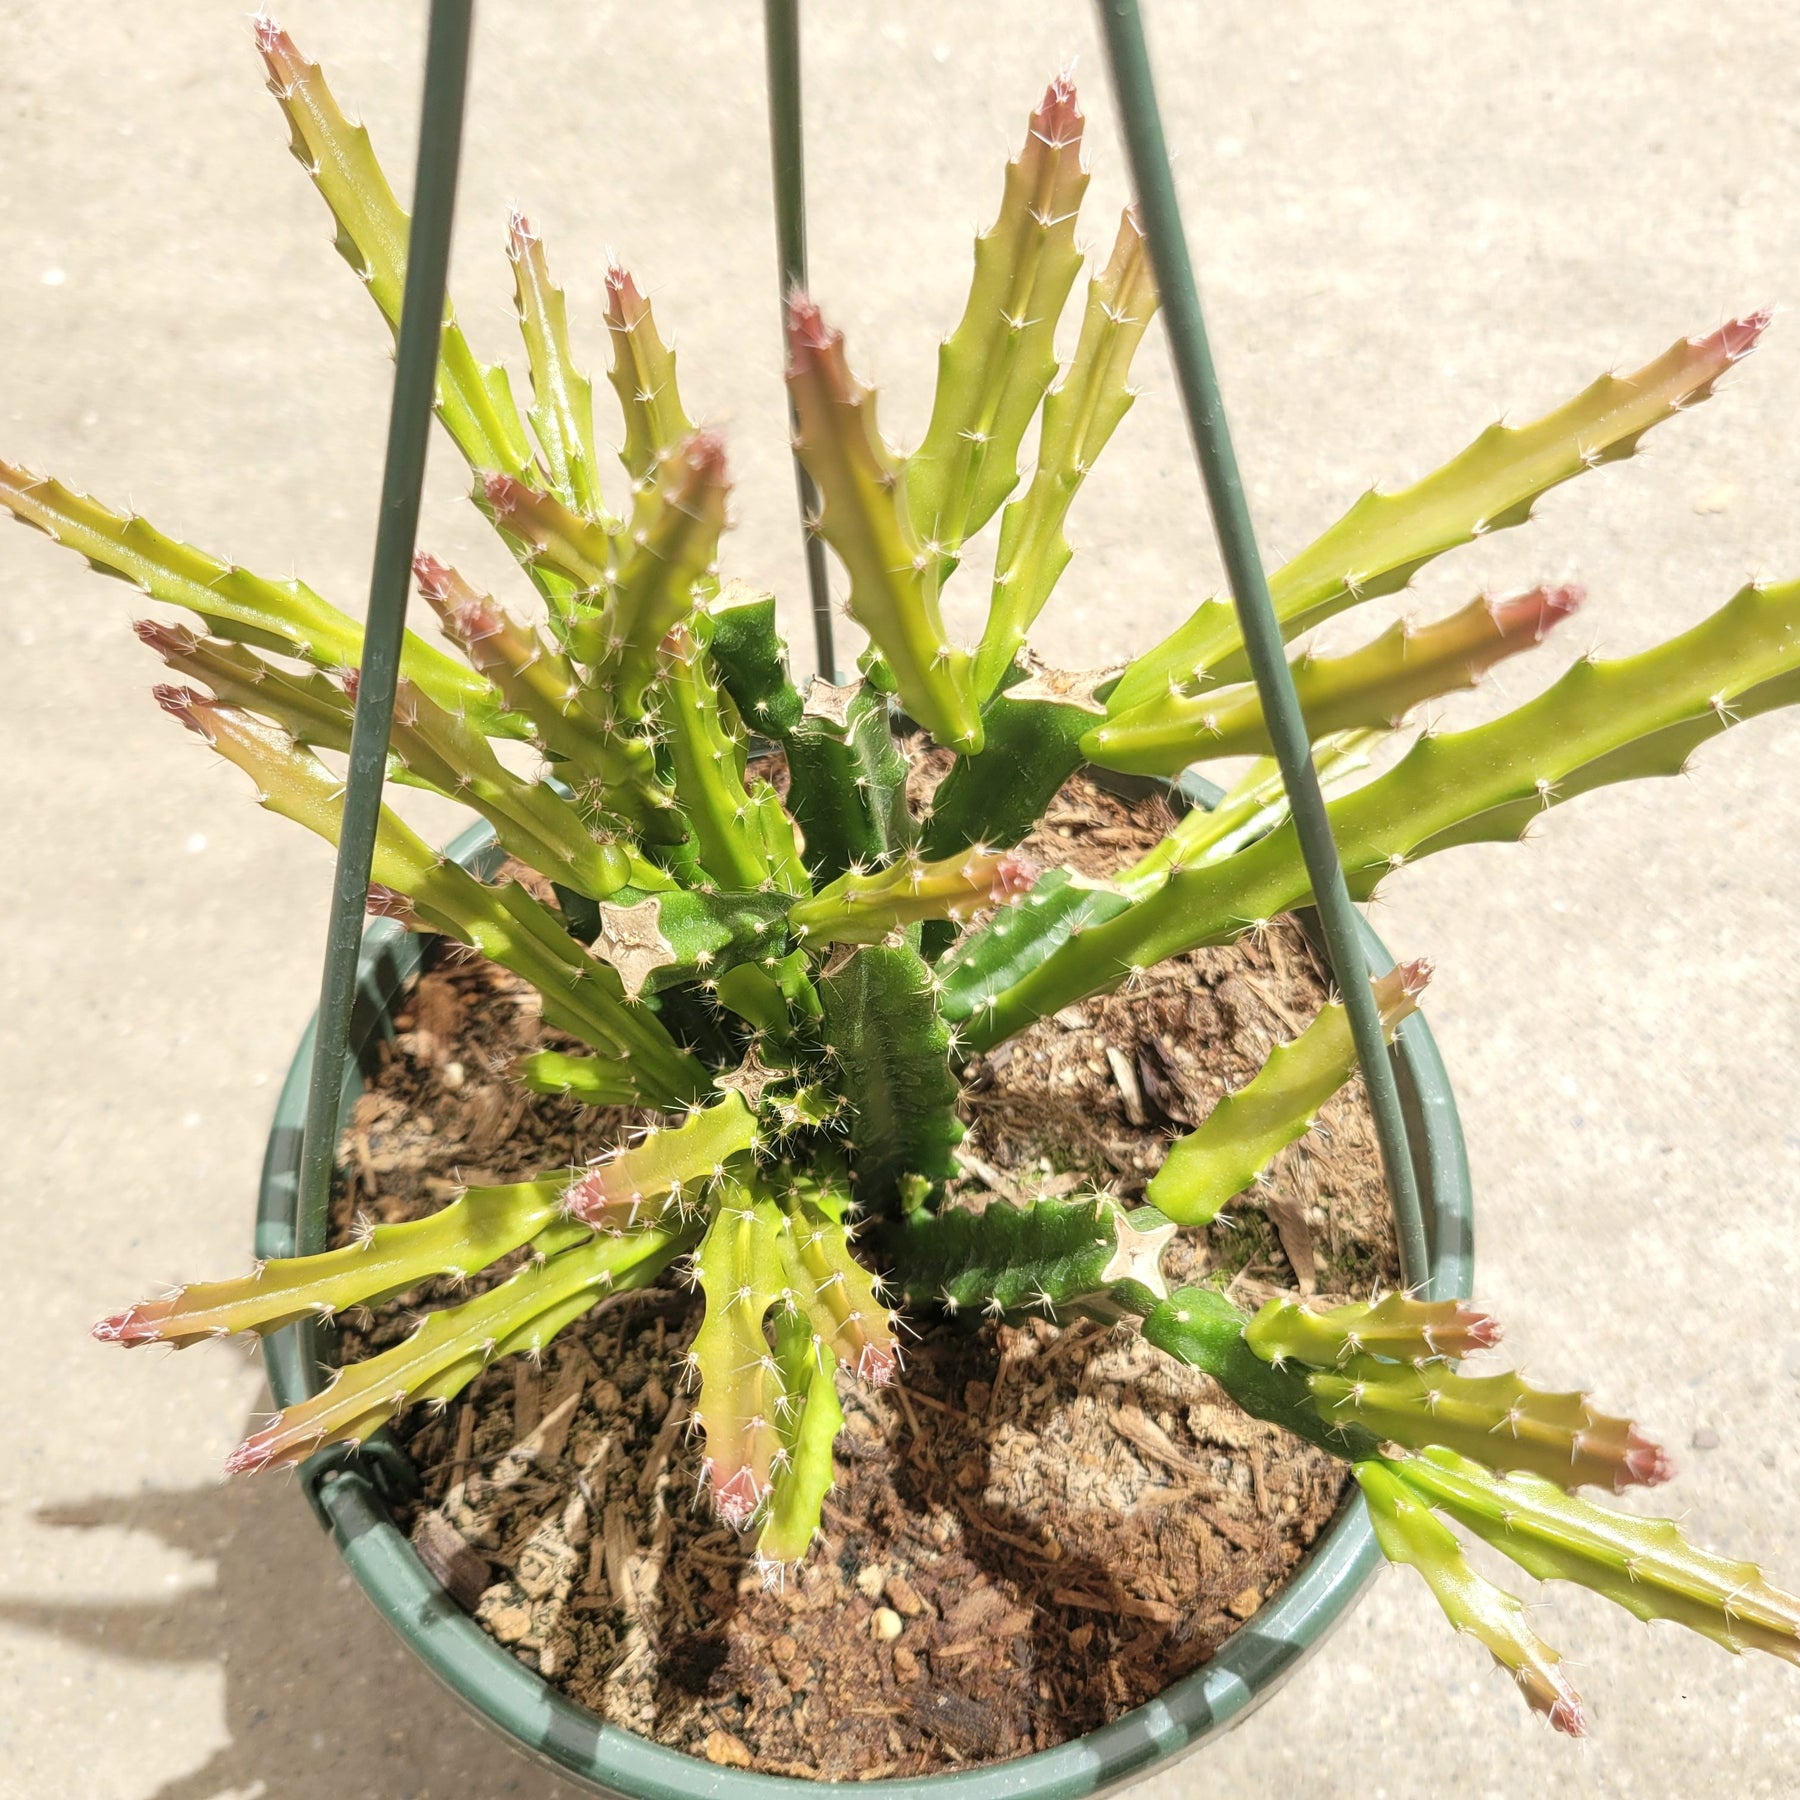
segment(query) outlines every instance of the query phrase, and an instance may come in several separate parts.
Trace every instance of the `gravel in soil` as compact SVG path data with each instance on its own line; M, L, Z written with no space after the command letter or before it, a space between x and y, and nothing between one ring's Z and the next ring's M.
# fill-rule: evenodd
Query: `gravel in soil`
M1097 1323L918 1321L903 1383L874 1394L839 1379L847 1417L822 1538L801 1570L765 1589L742 1541L699 1504L699 1457L675 1360L699 1321L698 1297L670 1288L605 1300L534 1362L520 1357L488 1370L442 1414L413 1413L396 1428L423 1475L424 1496L402 1523L450 1593L526 1665L605 1719L715 1763L832 1780L926 1774L1045 1749L1117 1717L1198 1665L1277 1591L1342 1502L1343 1466L1235 1409L1208 1379ZM1176 1136L1313 1016L1326 988L1299 929L1281 920L1251 941L1178 959L1124 993L1068 1007L966 1070L960 1204L1105 1188L1135 1198ZM451 949L430 956L345 1135L333 1231L432 1212L469 1184L580 1164L621 1138L636 1116L523 1095L506 1078L514 1055L549 1041L528 990ZM1394 1254L1367 1108L1353 1083L1224 1220L1178 1239L1168 1262L1172 1280L1224 1272L1245 1305L1286 1289L1355 1296L1394 1279ZM1132 807L1078 778L1057 798L1028 851L1100 875L1125 865L1162 835L1157 803ZM438 1282L339 1321L340 1354L359 1357L399 1339L420 1311L492 1284L510 1263L457 1288Z

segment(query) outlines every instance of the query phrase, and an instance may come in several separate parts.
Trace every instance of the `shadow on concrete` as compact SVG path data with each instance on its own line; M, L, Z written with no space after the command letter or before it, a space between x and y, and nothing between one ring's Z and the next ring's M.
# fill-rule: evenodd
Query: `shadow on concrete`
M53 1635L87 1652L129 1663L217 1665L223 1673L227 1742L202 1765L160 1786L150 1800L212 1800L226 1792L264 1800L480 1800L577 1800L578 1791L529 1761L461 1710L388 1631L351 1582L291 1478L268 1476L182 1491L151 1490L45 1507L37 1518L52 1529L139 1531L218 1569L215 1582L161 1599L66 1602L0 1600L0 1619Z

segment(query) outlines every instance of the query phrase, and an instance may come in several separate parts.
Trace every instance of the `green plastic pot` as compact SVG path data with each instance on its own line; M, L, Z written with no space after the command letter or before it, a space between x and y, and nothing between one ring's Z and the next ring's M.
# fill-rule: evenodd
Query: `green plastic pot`
M396 1524L390 1506L418 1490L413 1467L396 1444L381 1434L359 1451L340 1446L314 1457L301 1471L304 1490L351 1572L385 1620L458 1699L522 1750L595 1791L645 1800L771 1800L830 1787L863 1800L1071 1800L1146 1776L1248 1715L1274 1692L1356 1601L1382 1561L1359 1494L1347 1502L1279 1595L1230 1637L1211 1661L1119 1720L1057 1748L998 1764L923 1779L821 1784L715 1767L608 1724L573 1703L482 1631L443 1591ZM1437 1293L1468 1296L1472 1253L1471 1193L1462 1134L1446 1071L1424 1018L1415 1015L1400 1028L1396 1043L1401 1092L1426 1212ZM296 1218L300 1149L315 1031L307 1026L278 1101L262 1174L255 1242L259 1258L309 1253L324 1247L322 1221L304 1232ZM393 921L375 920L366 929L340 1118L346 1119L363 1085L359 1060L374 1040L391 1034L395 1001L420 967L421 943ZM264 1340L265 1369L278 1407L315 1392L325 1367L318 1331L301 1323ZM449 855L477 873L490 874L500 859L489 828L479 824L453 841ZM1174 796L1178 803L1215 804L1218 790L1190 777ZM1162 783L1100 775L1124 797L1140 797ZM1390 968L1393 959L1365 924L1364 943L1376 969Z

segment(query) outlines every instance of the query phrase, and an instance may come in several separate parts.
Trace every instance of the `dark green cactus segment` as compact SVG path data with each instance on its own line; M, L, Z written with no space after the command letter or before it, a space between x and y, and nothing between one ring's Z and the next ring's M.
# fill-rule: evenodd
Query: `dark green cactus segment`
M1557 1729L1576 1738L1586 1734L1582 1702L1563 1671L1561 1656L1530 1628L1523 1604L1479 1575L1468 1562L1457 1540L1406 1482L1398 1478L1398 1467L1367 1459L1354 1467L1379 1544L1389 1562L1417 1569L1452 1625L1478 1639L1518 1686L1522 1698Z
M716 979L738 964L786 954L786 896L777 893L676 890L636 897L628 904L602 903L592 952L617 971L628 998L699 980Z
M817 884L837 879L855 866L879 866L914 839L914 827L905 799L907 764L893 738L888 700L868 682L838 688L816 678L809 687L802 717L785 738L790 781L787 803L804 840L804 856Z
M989 1033L985 1021L1007 995L1062 948L1078 942L1084 932L1128 910L1132 900L1117 889L1058 868L1046 871L1018 905L1004 909L968 935L936 966L943 988L940 1004L945 1018L953 1022L972 1021L970 1031L980 1047L989 1047L1009 1032Z
M905 1177L916 1174L936 1183L956 1173L953 1149L964 1133L955 1113L958 1086L949 1064L950 1034L937 1009L932 971L915 950L905 947L869 946L854 951L819 979L824 1036L831 1058L827 1074L849 1104L853 1178L858 1199L871 1209L891 1206Z
M1426 562L1456 546L1528 519L1537 496L1584 471L1630 455L1650 427L1709 397L1722 374L1752 351L1773 315L1766 311L1728 323L1706 337L1680 340L1660 357L1630 374L1604 376L1562 407L1520 427L1493 425L1458 456L1410 487L1394 492L1368 491L1333 527L1270 577L1270 593L1285 636L1291 638L1350 606L1403 588ZM1164 641L1134 661L1108 699L1114 715L1163 694L1172 680L1185 688L1202 678L1217 682L1242 680L1249 674L1231 601L1210 600Z
M772 739L784 740L802 720L802 700L789 675L786 645L777 627L776 598L740 581L727 582L696 616L696 630L702 635L720 681L749 729Z
M1327 813L1354 891L1369 892L1393 869L1422 855L1480 838L1515 836L1534 815L1599 783L1674 772L1696 742L1784 700L1800 681L1800 581L1777 587L1748 587L1692 630L1642 653L1608 662L1582 661L1539 697L1483 726L1421 738L1393 769L1331 802ZM1132 972L1201 945L1224 942L1304 901L1309 890L1291 822L1226 859L1174 873L1154 892L1040 963L973 1022L970 1038L982 1049L1086 994L1115 986Z
M942 1305L950 1311L976 1310L995 1314L1040 1310L1049 1314L1108 1296L1124 1283L1150 1307L1169 1295L1159 1257L1178 1227L1149 1207L1128 1211L1113 1200L1103 1197L1087 1200L1041 1200L1022 1206L996 1200L979 1211L948 1205L931 1214L919 1208L884 1231L877 1244L896 1270L895 1281L909 1303Z
M1394 1292L1375 1302L1354 1303L1320 1312L1287 1298L1269 1300L1246 1329L1246 1341L1258 1355L1271 1362L1290 1360L1325 1369L1336 1368L1355 1355L1371 1355L1398 1362L1415 1363L1459 1358L1499 1342L1499 1322L1459 1300L1425 1301Z
M1633 1485L1656 1485L1674 1472L1665 1452L1631 1421L1599 1413L1582 1393L1555 1393L1534 1388L1513 1372L1468 1377L1441 1365L1407 1366L1362 1355L1347 1358L1332 1371L1316 1370L1303 1377L1320 1417L1339 1425L1360 1427L1377 1437L1416 1449L1446 1447L1495 1469L1530 1471L1566 1489L1594 1483L1618 1491Z
M1076 218L1089 179L1082 163L1082 116L1067 74L1053 81L1031 117L1023 150L1008 164L1001 210L995 225L976 242L974 277L962 321L940 348L936 396L925 439L905 465L906 502L917 534L952 569L964 540L986 522L1017 484L1019 445L1056 371L1054 332L1083 259L1075 244Z
M1081 738L1104 714L1104 707L1092 699L1090 679L1040 668L1016 686L996 694L982 709L984 744L980 755L959 757L934 794L921 837L925 855L937 859L974 844L1007 847L1017 844L1036 827L1050 801L1082 762Z
M1243 1333L1249 1320L1212 1288L1188 1287L1177 1290L1144 1317L1142 1328L1145 1339L1177 1360L1210 1374L1243 1410L1282 1427L1338 1457L1354 1461L1378 1454L1377 1438L1356 1423L1337 1423L1323 1417L1314 1406L1304 1377L1261 1360L1246 1344Z
M637 1090L627 1066L609 1058L576 1055L550 1050L542 1050L519 1056L512 1066L512 1077L530 1092L547 1096L566 1097L592 1107L631 1105L637 1100Z
M1687 1541L1673 1521L1616 1513L1522 1471L1502 1476L1446 1449L1428 1449L1419 1455L1387 1464L1389 1471L1415 1493L1487 1541L1538 1580L1566 1580L1588 1588L1644 1620L1663 1619L1677 1623L1736 1653L1754 1649L1800 1664L1800 1600L1772 1586L1756 1564L1700 1550Z

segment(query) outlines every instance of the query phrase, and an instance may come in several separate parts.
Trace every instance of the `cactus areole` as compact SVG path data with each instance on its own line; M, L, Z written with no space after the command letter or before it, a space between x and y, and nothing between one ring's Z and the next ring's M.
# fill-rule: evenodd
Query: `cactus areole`
M384 1511L408 1470L380 1429L411 1406L445 1406L499 1358L536 1353L607 1297L685 1277L705 1303L685 1364L706 1504L771 1584L805 1563L831 1487L840 1384L902 1382L908 1307L1100 1319L1212 1378L1233 1402L1350 1464L1362 1498L1248 1629L1156 1703L1029 1762L944 1778L972 1794L1092 1792L1188 1745L1259 1699L1344 1607L1380 1557L1409 1568L1552 1728L1579 1735L1588 1719L1560 1652L1464 1556L1457 1525L1537 1578L1573 1582L1722 1645L1800 1661L1800 1605L1749 1563L1696 1548L1674 1525L1583 1496L1669 1480L1670 1459L1636 1424L1502 1370L1457 1366L1500 1335L1467 1294L1469 1193L1449 1090L1417 1008L1430 965L1378 954L1367 1012L1395 1044L1436 1241L1428 1291L1240 1311L1221 1284L1170 1288L1163 1249L1246 1192L1357 1066L1346 1006L1331 1001L1170 1148L1143 1191L1027 1192L974 1211L951 1196L965 1063L1089 995L1122 992L1167 958L1242 938L1309 899L1309 879L1233 607L1216 597L1122 668L1054 670L1028 641L1070 561L1084 478L1131 408L1131 361L1159 305L1141 219L1127 212L1078 302L1083 115L1065 75L1031 113L939 366L929 425L902 455L824 302L785 296L793 441L866 649L857 681L793 680L771 597L720 573L735 444L695 420L644 287L615 262L604 283L619 470L608 467L543 238L516 212L503 234L526 358L523 382L478 359L446 300L435 390L438 418L470 467L470 496L519 565L505 598L423 550L413 573L452 650L407 635L399 654L388 780L464 803L481 824L441 854L384 806L375 825L363 986L379 1015L435 935L512 972L565 1039L519 1058L520 1085L634 1117L593 1164L465 1190L428 1217L371 1226L337 1248L301 1237L297 1161L310 1048L297 1059L270 1144L253 1267L124 1308L94 1330L120 1347L260 1334L279 1410L230 1455L235 1473L295 1465L364 1587L441 1676L516 1738L604 1789L662 1796L693 1791L691 1764L580 1712L454 1610ZM1800 581L1748 585L1674 639L1614 660L1579 658L1534 698L1474 727L1440 731L1422 711L1559 633L1583 595L1528 571L1510 591L1325 655L1294 642L1293 683L1350 889L1361 897L1421 856L1522 835L1550 809L1606 783L1678 773L1705 740L1800 698ZM347 834L340 759L352 742L362 628L301 580L264 578L51 479L0 461L0 505L183 619L147 618L138 636L173 672L156 703L251 782L262 805L334 843ZM1495 426L1410 487L1366 494L1267 583L1285 639L1405 586L1423 564L1527 518L1539 494L1631 454L1644 434L1705 400L1770 324L1766 310L1692 337L1520 426ZM405 290L410 227L363 131L282 29L260 16L253 35L300 160L335 218L337 245L392 328ZM1083 764L1138 792L1225 753L1254 760L1131 867L1100 880L1020 850L1063 783ZM513 1273L429 1311L404 1341L334 1371L316 1357L317 1323L439 1279L459 1285L511 1257ZM979 641L954 642L941 596L992 519L999 538ZM909 799L903 710L952 763L928 802ZM764 1780L709 1771L713 1793Z

